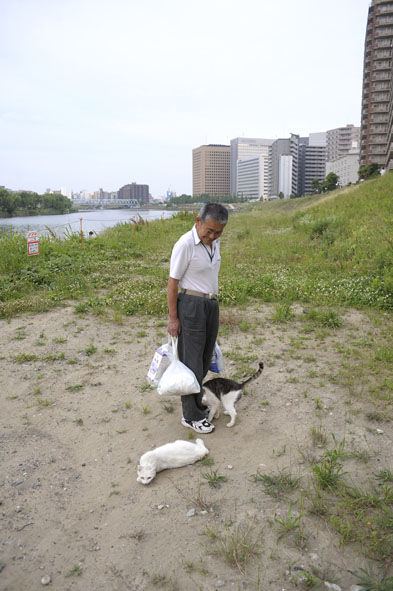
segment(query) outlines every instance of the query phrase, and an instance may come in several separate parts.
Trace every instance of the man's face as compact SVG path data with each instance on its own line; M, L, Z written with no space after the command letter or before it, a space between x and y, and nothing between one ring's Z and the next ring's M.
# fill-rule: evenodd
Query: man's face
M196 219L196 229L199 237L202 242L206 245L211 246L213 241L219 238L224 230L225 224L220 224L215 220L209 217L206 221L201 221L198 216Z

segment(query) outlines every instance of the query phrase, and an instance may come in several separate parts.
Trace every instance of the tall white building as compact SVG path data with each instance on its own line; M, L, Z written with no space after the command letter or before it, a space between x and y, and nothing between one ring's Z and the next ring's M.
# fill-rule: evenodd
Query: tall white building
M234 196L238 193L237 180L237 164L239 160L243 160L261 155L266 155L267 151L272 144L274 140L270 139L256 138L243 138L239 137L231 140L230 145L230 194Z
M237 165L237 196L246 197L252 199L259 199L263 200L268 198L270 194L270 167L269 152L265 153L267 154L241 160L238 160Z
M285 155L283 154L279 156L279 179L278 192L283 194L285 198L289 198L292 192L293 172L293 155Z
M284 193L284 197L298 196L299 186L299 136L295 134L291 134L289 138L283 138L275 140L272 145L271 172L271 190L270 195L273 197L278 197L280 193Z

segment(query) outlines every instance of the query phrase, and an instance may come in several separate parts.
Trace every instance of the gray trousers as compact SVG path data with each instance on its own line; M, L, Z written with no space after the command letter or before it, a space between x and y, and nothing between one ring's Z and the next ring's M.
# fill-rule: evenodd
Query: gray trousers
M210 365L215 342L217 337L219 324L219 308L217 300L211 300L196 296L179 293L177 304L178 317L181 324L181 331L178 338L178 352L180 360L193 371L201 387ZM205 418L204 407L202 403L202 387L200 393L181 396L183 415L186 420L200 420Z

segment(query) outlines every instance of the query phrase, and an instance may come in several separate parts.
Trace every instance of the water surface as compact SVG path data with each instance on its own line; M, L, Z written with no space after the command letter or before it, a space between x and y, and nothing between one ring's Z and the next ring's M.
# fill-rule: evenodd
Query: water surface
M165 211L152 209L148 210L128 209L121 209L115 210L111 209L107 210L81 211L73 213L58 215L45 215L5 218L0 218L0 232L4 232L15 231L19 233L25 234L29 232L36 232L40 236L49 234L47 227L61 238L66 233L80 232L80 218L82 218L82 229L85 236L90 232L98 233L106 228L115 226L116 224L128 222L133 218L140 216L146 220L151 220L163 218L170 218L176 212L170 211Z

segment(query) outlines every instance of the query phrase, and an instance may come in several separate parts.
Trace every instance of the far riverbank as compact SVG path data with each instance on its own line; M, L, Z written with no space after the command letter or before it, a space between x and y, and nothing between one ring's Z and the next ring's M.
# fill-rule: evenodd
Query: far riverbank
M122 223L130 223L133 218L142 218L147 221L163 218L166 219L172 217L173 211L155 209L141 209L113 209L87 210L64 214L52 215L23 216L0 219L0 232L15 232L23 234L29 232L36 232L40 236L47 235L53 233L60 237L75 232L80 232L82 224L82 230L85 235L90 233L97 234L106 229Z

